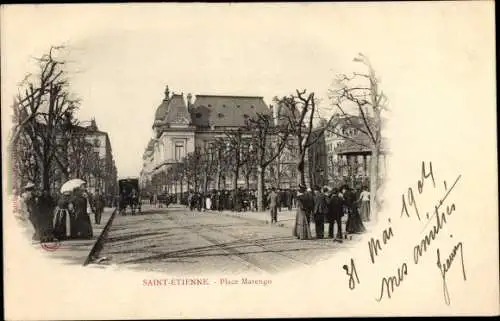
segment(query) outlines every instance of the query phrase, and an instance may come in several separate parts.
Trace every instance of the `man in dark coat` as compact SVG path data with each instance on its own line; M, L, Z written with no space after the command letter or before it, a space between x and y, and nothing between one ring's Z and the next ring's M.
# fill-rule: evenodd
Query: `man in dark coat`
M53 239L52 232L52 224L54 212L56 204L54 198L50 194L49 190L44 190L41 195L38 199L37 205L38 209L37 211L38 215L38 224L40 239L42 241L49 241Z
M315 188L316 191L314 199L314 208L313 212L316 232L316 237L321 240L324 236L324 224L325 218L328 212L328 202L326 194L329 189L325 188L322 193L320 187Z
M328 221L329 225L328 232L328 237L333 239L334 235L334 224L337 223L337 236L336 241L341 242L343 237L342 232L342 224L341 220L343 215L343 210L344 202L342 198L341 198L337 189L334 189L330 197L329 204Z
M269 194L268 199L268 203L270 208L271 220L271 224L276 223L277 223L277 213L279 202L279 196L276 192L274 188L273 187L271 191Z
M97 190L93 198L92 199L92 207L94 211L95 217L95 222L96 224L100 224L103 210L104 210L105 204L105 200L102 194Z

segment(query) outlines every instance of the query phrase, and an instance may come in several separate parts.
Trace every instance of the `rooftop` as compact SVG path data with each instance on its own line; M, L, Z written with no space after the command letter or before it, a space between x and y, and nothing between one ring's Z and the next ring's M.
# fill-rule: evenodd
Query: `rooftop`
M256 116L257 112L265 114L270 112L266 104L261 96L246 96L224 95L207 95L196 95L196 99L190 109L191 116L193 124L199 127L209 127L213 126L222 127L244 126L247 119Z

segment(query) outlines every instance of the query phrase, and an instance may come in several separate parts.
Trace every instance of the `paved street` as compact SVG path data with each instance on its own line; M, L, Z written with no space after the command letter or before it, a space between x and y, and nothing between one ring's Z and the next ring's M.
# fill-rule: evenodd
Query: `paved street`
M173 205L167 209L144 206L142 215L117 216L111 228L108 239L101 255L110 258L109 263L145 270L190 274L217 272L243 273L247 272L262 272L273 273L312 264L333 254L339 247L352 247L356 239L339 244L330 239L299 241L291 235L295 212L280 212L278 225L270 225L266 223L266 213L250 212L245 213L223 212L191 212L183 206Z

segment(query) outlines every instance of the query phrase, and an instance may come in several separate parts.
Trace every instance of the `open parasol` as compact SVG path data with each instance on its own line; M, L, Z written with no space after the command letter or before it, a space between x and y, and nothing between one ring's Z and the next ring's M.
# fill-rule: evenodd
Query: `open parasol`
M62 192L60 193L71 192L75 189L80 187L85 184L87 182L81 179L71 179L62 185L60 191Z

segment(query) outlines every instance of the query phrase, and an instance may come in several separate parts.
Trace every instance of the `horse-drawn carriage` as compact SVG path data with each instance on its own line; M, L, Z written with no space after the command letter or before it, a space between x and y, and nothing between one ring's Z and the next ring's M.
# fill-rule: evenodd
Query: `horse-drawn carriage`
M135 212L141 213L141 207L139 185L139 180L135 178L130 178L126 179L122 179L118 181L119 189L119 212L125 216L127 207L129 207L131 211L131 214L135 214Z

